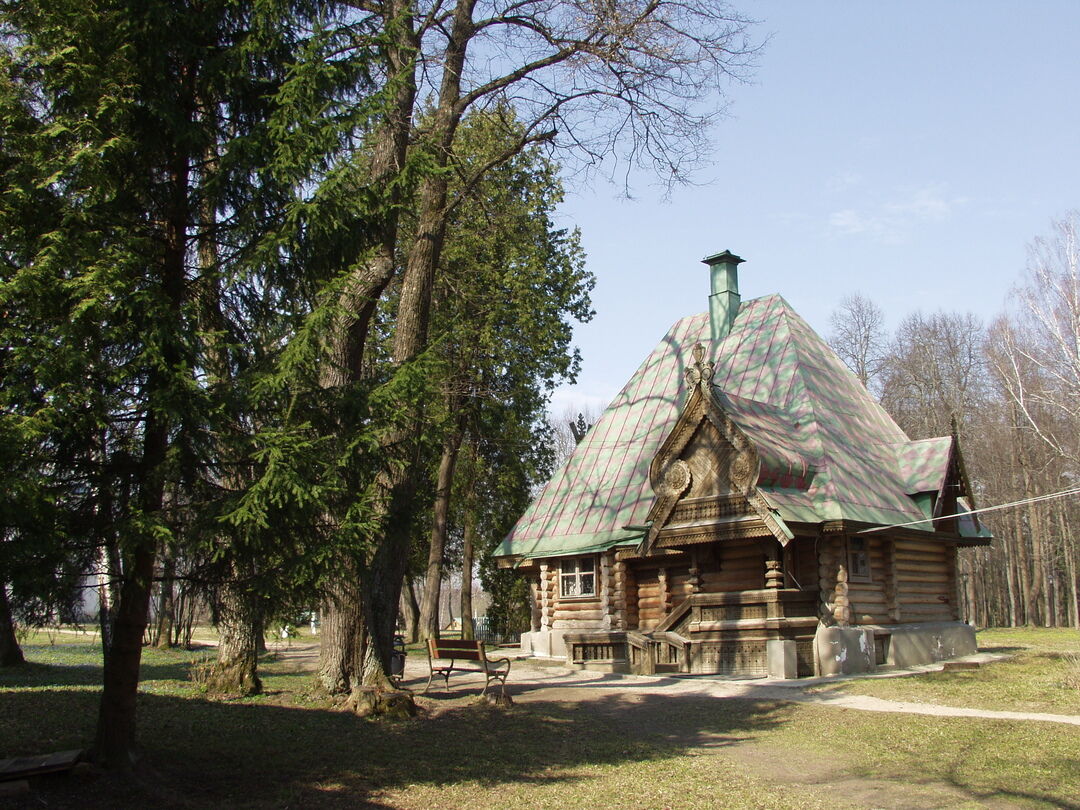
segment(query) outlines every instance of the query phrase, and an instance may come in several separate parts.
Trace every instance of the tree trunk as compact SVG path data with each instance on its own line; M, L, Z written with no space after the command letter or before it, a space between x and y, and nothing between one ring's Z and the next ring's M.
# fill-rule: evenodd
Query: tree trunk
M7 594L7 585L0 580L0 667L16 666L24 663L25 659L16 635L14 622Z
M360 685L360 674L363 664L363 649L366 643L366 637L359 584L359 574L354 577L342 576L333 582L321 611L319 668L317 677L320 684L329 694L347 694L355 687Z
M409 550L408 518L414 498L416 453L408 452L406 465L386 468L382 476L389 512L383 524L386 528L362 580L365 619L370 638L364 661L363 686L376 689L392 688L389 677L396 613ZM444 240L447 221L445 208L448 185L446 172L433 172L420 181L417 224L402 280L392 350L393 361L398 365L413 361L426 347L433 284ZM461 0L455 8L452 29L444 58L442 82L431 142L433 165L440 170L448 165L449 150L462 112L457 105L460 95L461 70L472 29L472 0ZM386 446L415 447L416 430L409 434L391 436Z
M239 695L253 695L261 692L261 681L257 673L258 655L258 642L262 635L262 618L258 609L254 606L252 597L244 588L240 571L235 564L231 568L230 579L222 588L219 599L218 612L219 643L217 660L208 673L205 685L209 691L222 694Z
M387 194L383 215L374 228L377 241L372 260L347 281L338 300L339 311L333 320L327 341L329 360L321 370L320 384L327 389L343 388L361 379L366 342L375 310L395 271L403 172L412 129L412 116L416 93L414 62L416 39L409 4L403 0L390 0L383 8L384 22L397 33L385 47L386 73L397 87L392 101L373 138L372 158L369 171L371 189ZM365 588L360 585L364 567L355 560L345 560L338 578L328 586L324 606L320 649L319 682L331 693L348 692L361 684L369 632ZM387 644L392 647L392 630Z
M155 634L155 646L160 649L171 648L173 645L172 641L173 627L175 620L174 580L175 572L175 559L166 550L163 562L162 576L159 585L157 608L157 620Z
M438 472L433 512L433 520L419 624L420 640L439 637L438 619L444 556L449 527L449 515L455 468L462 437L460 431L454 431L444 444Z
M406 643L416 643L419 639L419 623L420 607L417 599L414 578L406 575L404 583L405 588L402 598L402 610L405 620L405 629L404 636Z
M972 626L981 627L987 626L986 612L981 617L976 580L978 566L973 554L966 559L967 567L964 578L964 594L968 609L967 620Z
M1006 594L1007 600L1008 627L1017 627L1015 568L1015 562L1012 555L1009 551L1008 537L1006 535L1002 540L1005 573L1007 590Z
M471 487L467 500L464 519L461 578L461 597L460 601L461 623L461 638L470 640L474 638L474 621L472 600L473 568L477 521L476 520L474 500Z
M1057 507L1057 520L1063 543L1063 551L1066 577L1068 581L1065 589L1067 596L1067 622L1074 627L1080 628L1080 595L1078 595L1078 577L1075 557L1067 527L1067 523L1064 505L1060 504Z
M363 651L362 687L379 691L396 689L396 685L390 680L394 638L397 622L400 597L407 566L411 539L409 523L414 497L411 474L415 468L415 461L410 465L392 465L382 474L385 491L390 493L388 515L383 524L386 528L376 547L374 555L365 568L361 580L361 598L367 642Z
M98 553L97 595L99 606L98 619L102 643L103 656L107 657L111 649L117 608L120 598L120 587L123 577L119 553L115 543L109 538L102 538Z
M143 390L147 406L143 432L139 477L139 506L143 521L156 521L163 513L165 482L163 468L168 454L172 424L171 408L164 405L172 400L171 382L162 375L182 367L179 332L185 295L187 247L189 171L187 156L178 151L170 156L168 194L160 281L161 291L168 305L168 323L158 348L161 353L161 370L150 371ZM103 686L93 759L107 769L129 770L134 766L136 738L136 703L143 637L148 621L157 546L156 538L149 531L134 529L123 563L123 580L116 609L112 643L104 649Z
M136 702L143 637L147 622L154 566L153 543L144 540L135 550L126 569L113 624L112 638L108 651L104 656L103 685L93 758L101 766L113 770L129 770L134 767L136 734Z

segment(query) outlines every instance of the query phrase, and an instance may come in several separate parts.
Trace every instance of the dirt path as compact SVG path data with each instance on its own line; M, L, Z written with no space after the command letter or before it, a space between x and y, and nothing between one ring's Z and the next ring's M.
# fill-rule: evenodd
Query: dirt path
M588 672L521 659L513 662L508 690L515 704L524 707L534 703L542 712L555 705L572 709L568 715L588 724L591 718L632 737L644 733L652 739L676 743L688 757L712 757L717 768L734 768L770 782L791 786L793 799L804 788L836 797L836 806L901 810L912 807L953 809L979 807L1000 810L1022 806L1007 796L980 796L957 784L931 778L916 780L868 776L842 756L827 756L778 744L753 732L775 721L772 706L786 702L871 712L913 713L934 716L1016 720L1080 725L1080 716L994 711L896 701L812 690L822 680L807 680L796 682L739 680L708 677L635 676ZM452 674L449 691L438 678L421 703L435 716L471 705L483 685L482 675ZM318 644L294 643L276 648L280 665L294 671L313 670L317 664ZM404 685L420 694L428 680L427 659L413 656L407 662ZM715 698L731 698L738 701L716 714Z
M633 701L635 697L677 695L804 703L873 712L1045 722L1080 726L1080 715L989 710L917 702L888 700L875 697L831 692L807 691L824 682L821 678L794 681L745 680L703 676L681 677L628 675L588 672L563 666L543 665L523 658L514 660L509 691L515 702L549 701L579 702L617 695ZM318 661L318 643L282 642L269 645L285 671L314 671ZM407 662L405 684L418 691L423 689L428 677L427 661L418 657L410 657ZM483 686L482 678L477 674L463 673L452 675L451 686L454 691L474 692ZM442 688L440 678L431 687L436 693ZM918 669L930 671L935 667L922 667Z
M739 680L697 676L689 677L641 676L589 672L556 666L541 666L526 659L514 661L509 691L515 702L547 701L580 702L617 694L632 701L637 696L692 696L806 703L864 711L1057 723L1080 726L1080 715L1071 715L974 709L927 703L888 700L867 696L807 691L810 687L820 684L820 680L796 681ZM421 659L412 658L407 662L406 683L413 688L422 688L427 679L427 663ZM451 679L452 689L478 689L482 687L482 678L471 674L454 674ZM442 689L439 681L432 687Z

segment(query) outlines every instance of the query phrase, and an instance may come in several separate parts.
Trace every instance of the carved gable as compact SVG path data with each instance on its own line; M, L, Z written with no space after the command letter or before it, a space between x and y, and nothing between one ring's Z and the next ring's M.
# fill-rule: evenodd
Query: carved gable
M693 498L723 496L746 491L751 464L746 452L739 452L733 445L717 428L712 422L706 419L701 422L680 455L689 467L691 477L690 488L684 497Z
M755 488L760 462L753 444L716 401L711 389L711 364L704 363L699 347L695 347L695 362L686 375L694 387L678 421L661 446L651 465L650 476L657 498L648 516L651 527L641 547L643 554L657 547L711 541L734 537L774 536L785 544L792 536Z

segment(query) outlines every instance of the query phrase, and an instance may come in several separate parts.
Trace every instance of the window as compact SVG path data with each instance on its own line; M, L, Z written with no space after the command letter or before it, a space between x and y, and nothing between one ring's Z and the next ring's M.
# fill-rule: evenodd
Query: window
M849 538L849 576L851 580L871 581L869 554L867 542L864 538Z
M595 596L596 592L595 560L589 556L582 558L565 559L561 561L560 582L560 596L569 598Z

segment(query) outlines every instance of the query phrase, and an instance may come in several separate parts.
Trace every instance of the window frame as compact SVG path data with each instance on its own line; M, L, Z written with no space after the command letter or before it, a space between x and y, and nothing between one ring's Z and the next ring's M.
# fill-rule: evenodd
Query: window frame
M870 559L870 544L868 539L851 537L848 540L848 581L863 582L872 582L872 569Z
M596 559L595 556L580 556L561 559L559 569L559 600L596 599L599 595ZM586 577L591 577L591 591L587 593L583 591L582 579ZM574 592L568 592L568 583L572 583L570 590ZM572 570L566 570L569 565L573 566Z

